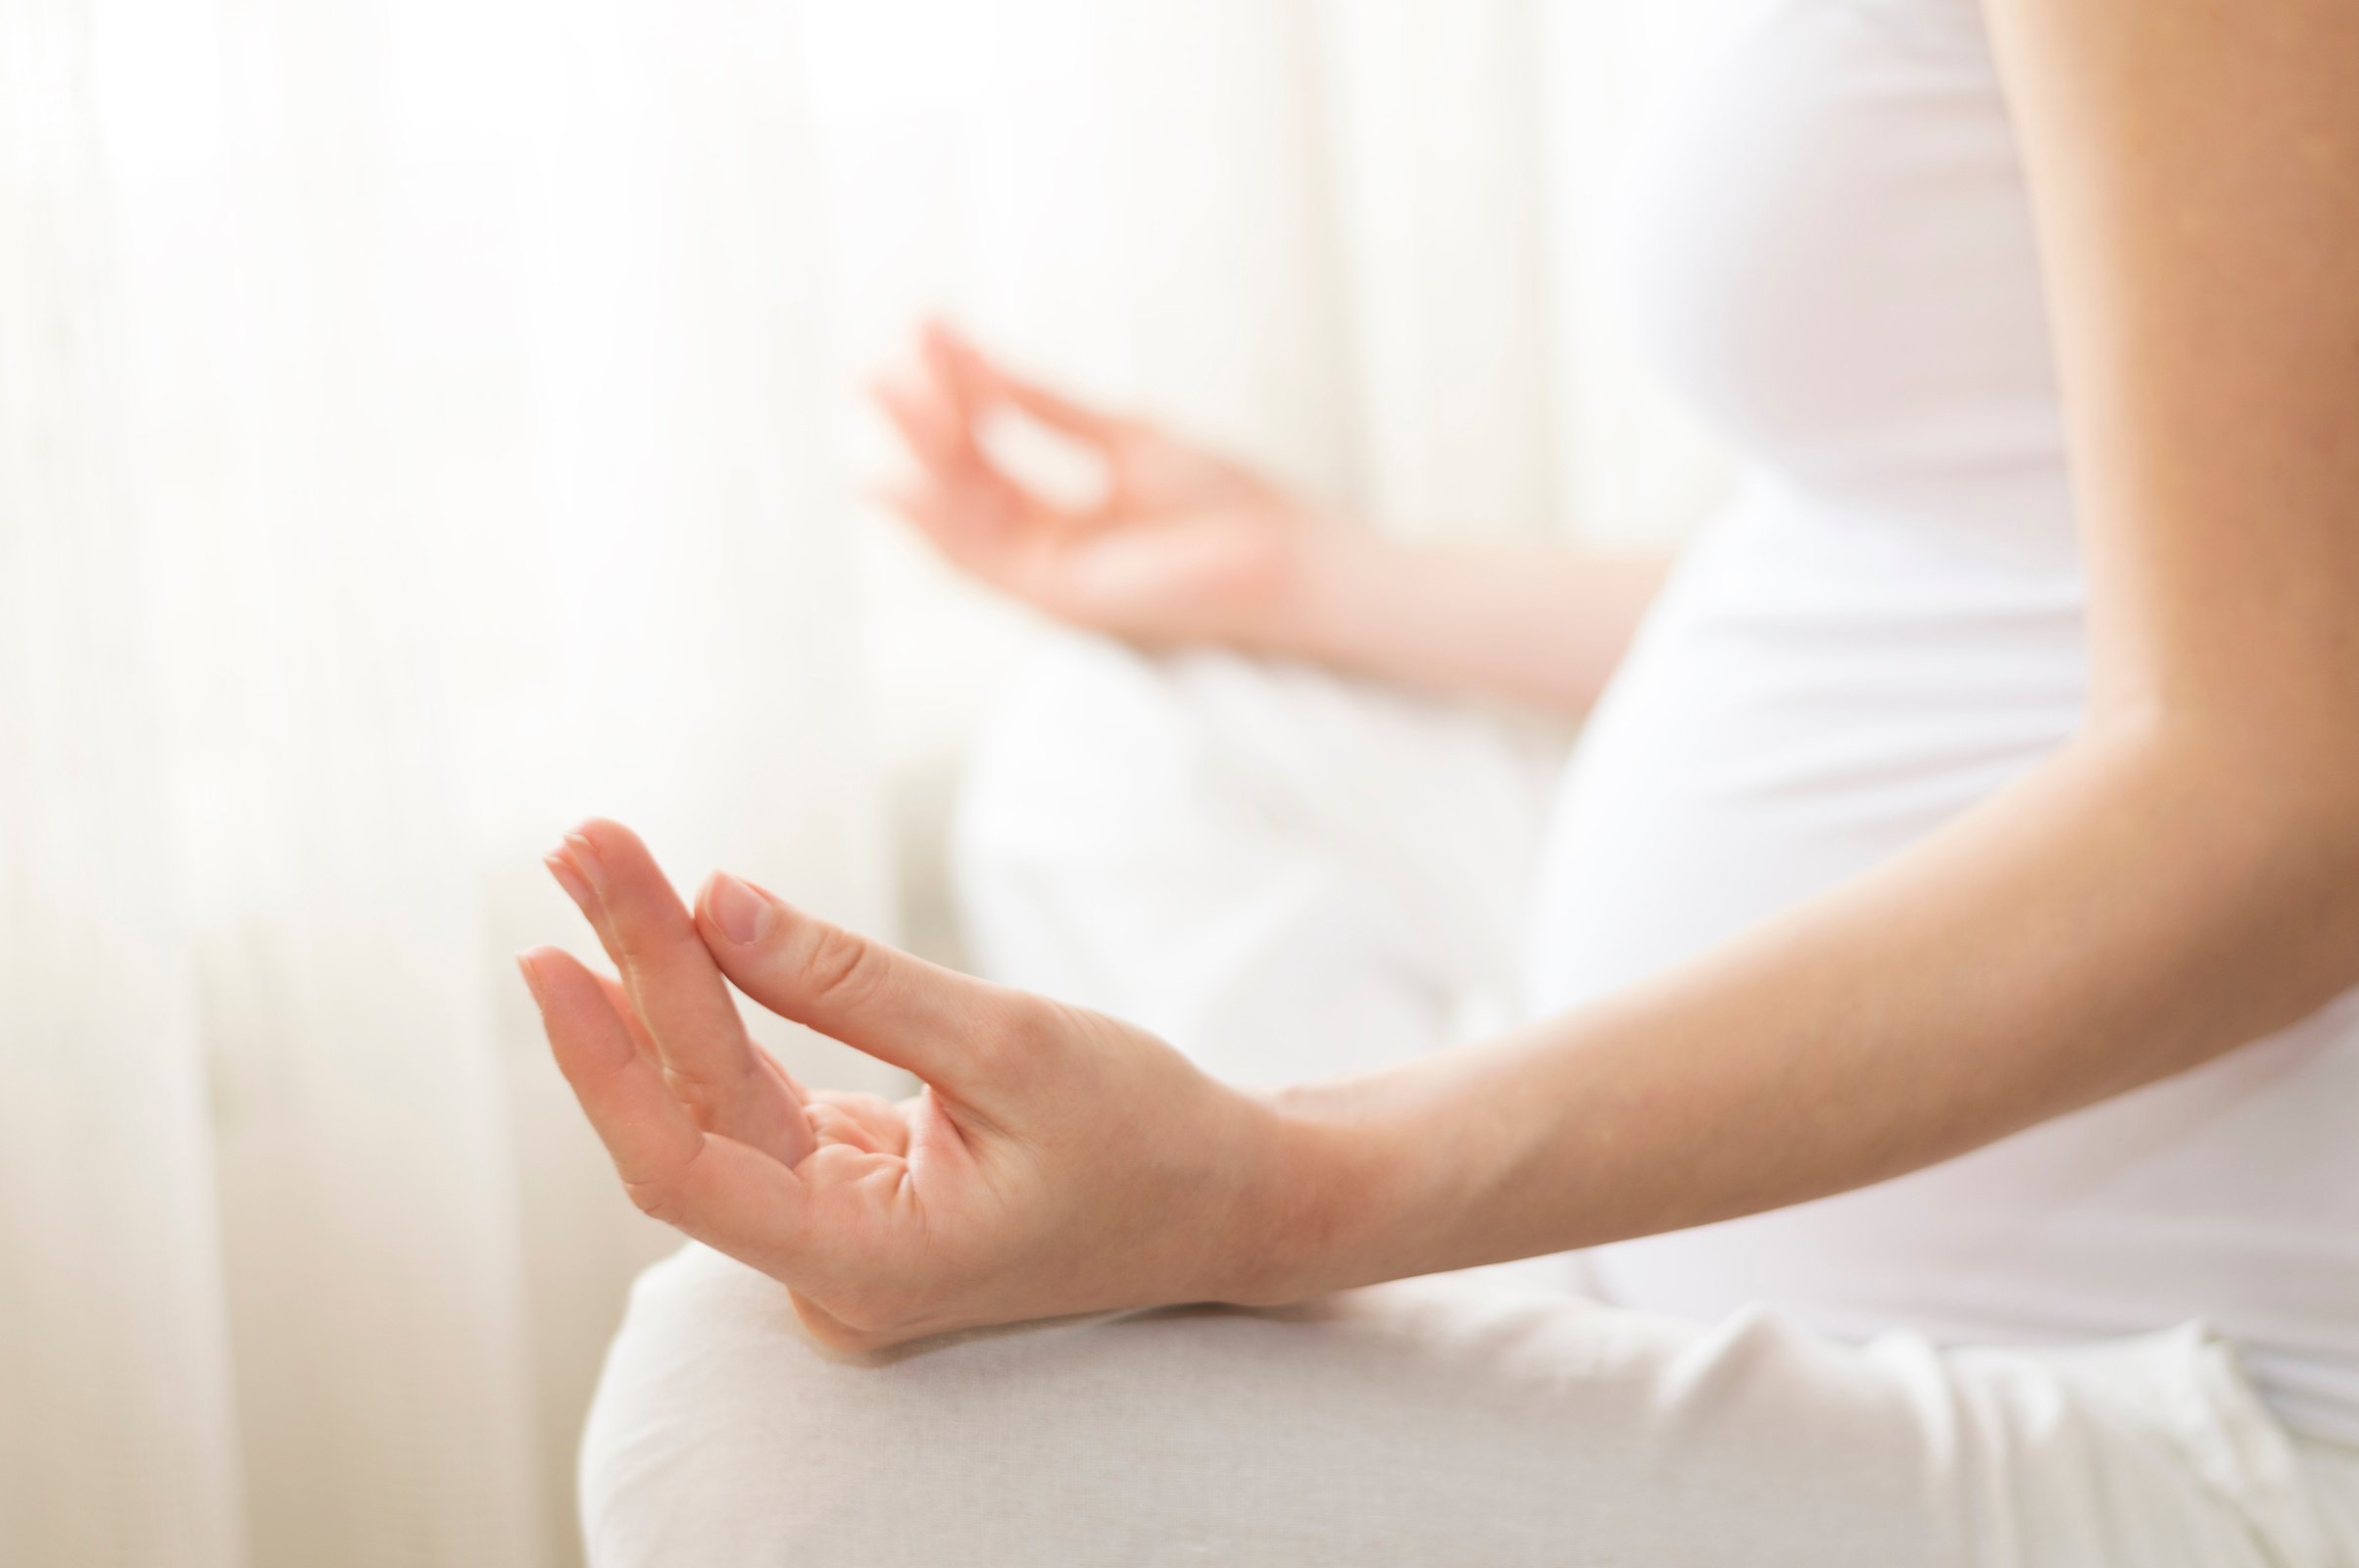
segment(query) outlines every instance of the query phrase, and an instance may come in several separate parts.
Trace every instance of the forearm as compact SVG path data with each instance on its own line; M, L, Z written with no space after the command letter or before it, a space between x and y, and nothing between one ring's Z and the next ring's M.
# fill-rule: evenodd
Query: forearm
M1450 544L1391 541L1353 530L1321 536L1309 549L1271 631L1272 651L1427 689L1499 698L1571 714L1594 705L1667 573L1668 552L1612 555L1558 546L1489 542Z
M1292 1092L1285 1101L1301 1148L1300 1264L1271 1293L1282 1296L1628 1239L1783 1206L1897 1176L2206 1059L2301 1016L2359 979L2359 880L2347 809L2287 808L2280 769L2187 763L2165 739L2129 735L2081 742L2035 776L1887 867L1653 981L1496 1040L1359 1080Z

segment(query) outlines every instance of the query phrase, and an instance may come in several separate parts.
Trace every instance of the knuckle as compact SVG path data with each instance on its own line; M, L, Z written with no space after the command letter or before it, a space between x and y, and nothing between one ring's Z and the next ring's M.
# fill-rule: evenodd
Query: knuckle
M646 936L636 921L624 915L609 914L607 934L613 956L617 965L628 973L635 973L643 968L649 956Z
M813 997L842 1006L857 1007L875 999L884 982L884 965L874 946L861 936L828 924L815 927L803 966Z
M683 939L693 940L693 933L685 926L638 910L620 909L610 916L609 924L613 958L625 975L640 983L663 974L677 958Z
M1025 1055L1055 1034L1055 1009L1052 1004L1026 993L1008 991L971 1009L969 1052L982 1064L1004 1064Z
M728 1061L718 1064L700 1058L665 1057L663 1072L669 1092L698 1117L724 1117L736 1106L753 1068L750 1062Z
M819 1146L841 1144L864 1151L873 1151L876 1142L860 1121L839 1106L822 1102L814 1102L805 1105L805 1114Z
M701 1141L695 1152L685 1161L659 1174L635 1179L625 1176L622 1183L633 1203L644 1213L684 1232L689 1229L698 1162L707 1151Z
M618 960L634 968L643 968L677 953L683 941L695 940L693 929L674 911L648 907L636 900L618 900L610 919Z
M680 1196L676 1187L669 1182L647 1181L625 1181L625 1190L634 1205L643 1213L663 1223L677 1226L681 1213Z

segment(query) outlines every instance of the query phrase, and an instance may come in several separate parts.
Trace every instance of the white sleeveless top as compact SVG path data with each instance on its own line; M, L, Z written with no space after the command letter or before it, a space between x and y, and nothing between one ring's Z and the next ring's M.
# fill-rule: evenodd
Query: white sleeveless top
M1528 973L1533 1006L1552 1011L1645 976L1886 859L2048 755L2077 725L2084 698L2083 605L2059 402L2017 152L1975 0L1740 0L1636 182L1632 304L1678 380L1751 462L1747 488L1695 542L1590 726L1562 787L1544 871ZM2205 1319L2239 1345L2259 1392L2297 1431L2359 1443L2359 993L2293 1029L2186 1074L1912 1176L1774 1213L1616 1246L1593 1253L1602 1291L1622 1303L1705 1319L1760 1298L1846 1338L1905 1325L1958 1343L2080 1340Z

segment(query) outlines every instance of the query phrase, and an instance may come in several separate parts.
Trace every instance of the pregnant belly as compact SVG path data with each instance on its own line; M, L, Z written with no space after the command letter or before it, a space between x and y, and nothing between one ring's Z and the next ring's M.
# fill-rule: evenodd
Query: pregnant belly
M1756 497L1699 539L1587 731L1564 779L1542 869L1526 965L1529 1007L1552 1012L1678 964L1712 944L1890 859L2040 762L2078 723L2083 683L2077 590L2068 568L2046 571L1946 556L1940 540L1894 538ZM1769 1300L1825 1331L1853 1338L1903 1325L1958 1342L2075 1338L2207 1318L2252 1348L2273 1393L2311 1377L2359 1391L2359 1162L2348 1157L2347 1107L2359 1102L2359 1008L2349 998L2291 1031L2187 1073L1903 1179L1774 1213L1606 1248L1592 1254L1594 1280L1622 1304L1709 1320L1750 1300Z
M1585 732L1562 783L1542 863L1527 970L1531 1004L1548 1011L1646 976L1892 858L2034 766L2069 737L2080 718L2084 681L2079 588L2068 560L2044 569L1981 560L1930 538L1813 510L1770 492L1756 492L1704 532L1690 551Z

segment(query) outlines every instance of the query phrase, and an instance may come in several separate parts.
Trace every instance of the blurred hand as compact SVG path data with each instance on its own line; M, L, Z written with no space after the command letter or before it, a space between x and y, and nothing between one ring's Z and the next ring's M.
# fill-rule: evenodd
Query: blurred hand
M639 839L619 824L595 820L570 836L549 862L623 972L609 982L556 948L520 957L560 1065L640 1208L784 1283L811 1336L832 1348L862 1350L955 1328L1106 1308L1255 1297L1257 1256L1277 1257L1280 1120L1265 1102L1210 1079L1165 1043L1109 1017L956 974L815 919L752 885L716 873L689 914ZM747 1037L723 977L764 1006L919 1076L924 1088L909 1101L804 1091Z
M946 558L972 575L1069 622L1144 643L1264 646L1284 642L1290 602L1312 552L1353 536L1260 476L1149 424L1079 404L1009 373L944 326L923 328L910 366L880 380L875 395L915 459L915 477L881 489L883 500L918 527ZM1104 465L1105 492L1089 506L1060 505L1029 488L995 461L980 435L987 422L1010 410L1084 447Z

